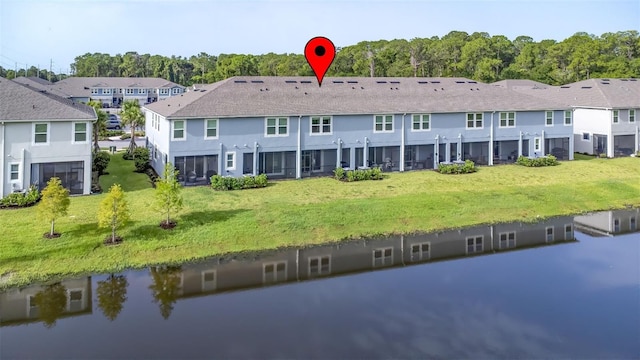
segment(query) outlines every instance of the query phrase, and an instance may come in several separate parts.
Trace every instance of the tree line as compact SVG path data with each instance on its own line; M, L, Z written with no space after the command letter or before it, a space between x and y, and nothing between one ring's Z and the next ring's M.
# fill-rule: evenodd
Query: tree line
M504 79L529 79L556 85L597 77L640 77L640 36L637 30L604 33L600 36L579 32L561 41L551 40L534 41L530 36L518 36L513 41L502 35L490 35L485 32L473 32L453 31L442 37L365 41L338 49L327 76L464 77L485 82L492 82ZM234 76L312 76L313 72L302 54L230 54L210 55L204 52L189 57L142 54L128 52L123 55L119 54L89 53L76 57L71 69L73 76L140 77L160 77L187 86L194 84L215 82ZM0 68L0 76L11 78L14 71ZM37 70L32 67L27 71L30 76Z

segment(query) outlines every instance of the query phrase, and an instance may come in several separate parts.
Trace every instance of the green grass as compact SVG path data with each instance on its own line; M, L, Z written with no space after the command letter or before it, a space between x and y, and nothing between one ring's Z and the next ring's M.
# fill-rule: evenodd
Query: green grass
M594 155L589 155L577 153L574 153L574 160L590 160L598 158Z
M184 209L174 217L179 226L168 232L157 227L162 217L152 206L153 191L140 174L114 172L103 181L128 181L126 196L133 213L132 222L118 233L124 237L124 244L110 247L101 244L109 230L97 228L96 209L105 194L73 197L68 215L56 222L56 230L63 234L60 239L44 240L41 235L48 230L48 223L38 219L34 208L0 211L0 226L3 230L3 238L0 242L0 287L86 273L117 271L160 263L174 263L232 252L314 244L383 234L438 230L487 223L515 221L534 221L540 218L640 205L640 160L635 158L564 162L555 167L529 168L516 165L481 167L477 173L462 175L445 175L432 171L421 171L389 174L383 181L339 182L331 178L278 181L265 188L239 191L217 192L207 187L184 188Z
M133 172L135 168L133 160L124 160L123 157L124 151L120 151L112 155L110 162L106 170L105 169L106 174L100 177L99 181L100 185L104 192L107 192L113 184L117 183L122 186L123 191L128 192L140 190L149 189L152 187L149 178L146 174Z

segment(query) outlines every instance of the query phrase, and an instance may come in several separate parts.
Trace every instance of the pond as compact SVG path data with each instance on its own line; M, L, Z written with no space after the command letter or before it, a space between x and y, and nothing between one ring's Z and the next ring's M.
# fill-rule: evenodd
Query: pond
M177 266L160 266L117 274L100 274L53 283L10 289L0 295L0 358L173 358L250 358L329 359L364 358L636 358L640 357L640 235L637 223L640 218L640 209L598 213L585 216L553 218L537 224L517 223L475 227L436 233L363 240L307 248L239 255Z

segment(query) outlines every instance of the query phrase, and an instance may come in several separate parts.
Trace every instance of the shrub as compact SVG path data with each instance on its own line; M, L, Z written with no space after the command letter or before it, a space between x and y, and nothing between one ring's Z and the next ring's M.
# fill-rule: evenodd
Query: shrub
M378 166L373 168L367 169L345 170L341 168L336 168L334 171L334 178L337 180L349 182L357 181L370 180L379 180L383 179L382 171Z
M100 151L94 154L92 167L92 171L97 172L98 172L99 175L103 175L104 171L107 167L110 161L110 156L108 152L104 151Z
M150 152L148 148L144 147L136 147L133 153L133 157L134 159L136 172L145 172L149 165L149 160Z
M532 167L553 166L560 165L556 157L552 155L548 155L543 157L535 158L529 158L524 156L520 156L517 160L516 163L523 166Z
M129 133L123 133L120 137L121 140L126 140L131 138L131 134ZM144 137L145 135L144 131L135 131L136 137Z
M472 173L477 171L477 167L476 167L474 162L470 160L465 160L464 164L439 164L437 171L442 174L463 174Z
M212 188L219 191L236 190L255 188L266 187L268 183L266 174L261 174L257 176L246 176L239 178L234 177L217 175L213 175L210 179Z
M40 201L41 195L37 187L33 185L31 185L28 191L24 193L12 193L0 199L0 208L11 207L26 207L31 206Z

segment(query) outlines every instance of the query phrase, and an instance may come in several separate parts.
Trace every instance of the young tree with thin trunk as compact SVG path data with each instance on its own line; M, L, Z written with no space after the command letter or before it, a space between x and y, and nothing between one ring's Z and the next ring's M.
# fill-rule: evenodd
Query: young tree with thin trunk
M180 193L182 186L177 180L178 172L169 161L165 166L163 176L156 181L155 200L155 204L159 211L166 216L161 225L172 227L170 217L171 212L178 212L182 207L183 203L183 199Z
M126 100L123 105L123 110L120 115L123 125L129 126L131 133L131 140L128 151L131 156L136 147L135 138L135 129L144 125L145 119L140 109L140 103L136 100Z
M111 243L116 243L116 230L128 222L130 216L127 202L124 198L124 193L119 184L113 184L104 200L101 202L98 214L98 226L105 228L111 228L111 233L109 241Z
M94 108L96 112L97 116L97 120L93 123L93 139L94 153L100 152L99 142L98 144L100 133L106 129L107 121L107 113L102 110L102 104L98 101L93 100L89 101L88 105Z
M55 237L55 220L60 217L66 215L70 202L69 195L69 191L62 186L60 179L56 177L52 177L48 182L46 187L42 191L41 195L42 195L40 204L38 206L38 210L41 216L50 222L50 228L49 237Z

